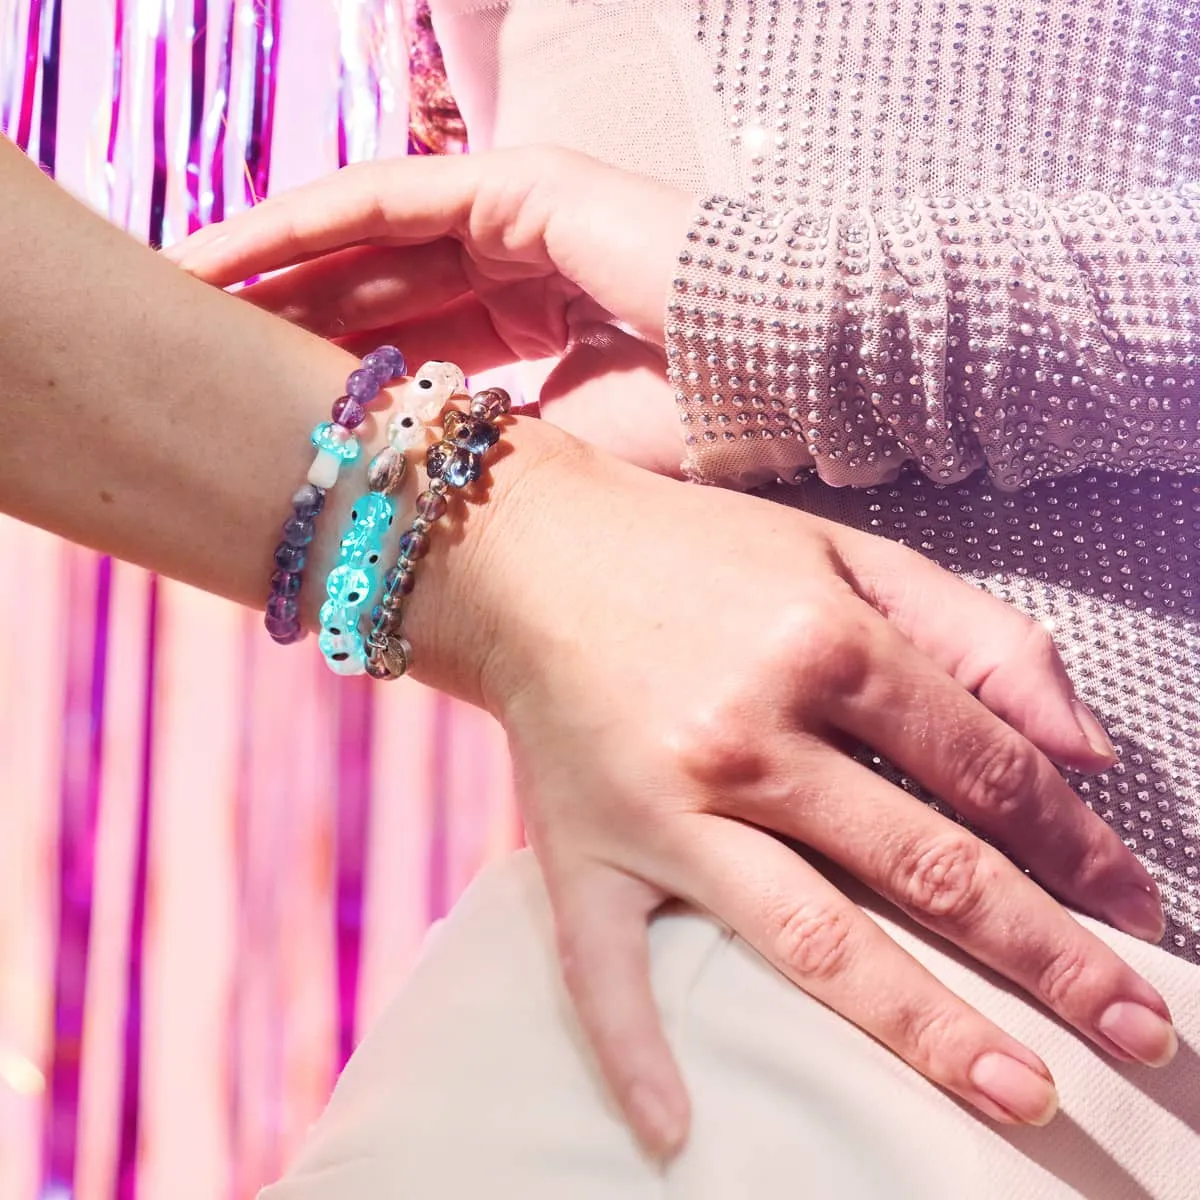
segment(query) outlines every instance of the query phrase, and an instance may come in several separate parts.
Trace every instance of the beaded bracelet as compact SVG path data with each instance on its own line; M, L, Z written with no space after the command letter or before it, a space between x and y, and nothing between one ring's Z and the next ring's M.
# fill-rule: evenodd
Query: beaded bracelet
M432 445L426 453L427 489L417 497L415 518L400 539L398 561L385 578L384 595L371 612L371 631L366 640L366 670L374 679L386 681L401 678L409 669L413 648L401 635L404 601L415 585L415 563L428 552L430 527L447 513L449 490L464 488L481 477L484 456L499 441L500 433L496 421L511 410L511 399L505 390L492 387L472 396L469 415L454 408L444 414L442 439Z
M375 570L383 554L383 542L395 519L395 505L391 496L406 476L407 452L425 440L424 419L436 416L451 397L465 389L465 379L458 368L448 363L428 362L398 389L402 408L387 425L387 447L374 457L368 469L368 493L356 500L351 512L351 526L341 540L338 561L326 579L327 600L321 608L319 645L328 667L339 675L359 675L367 669L366 646L360 627L361 617L378 585Z
M304 484L292 497L292 514L282 527L282 535L274 554L275 570L266 607L265 624L269 634L279 644L291 644L304 638L299 611L299 598L309 549L314 537L316 520L323 508L327 491L336 484L342 466L359 458L362 446L353 432L365 419L367 406L391 380L405 376L404 356L393 346L383 346L364 357L359 367L347 378L346 393L334 402L331 421L319 424L310 436L317 453Z

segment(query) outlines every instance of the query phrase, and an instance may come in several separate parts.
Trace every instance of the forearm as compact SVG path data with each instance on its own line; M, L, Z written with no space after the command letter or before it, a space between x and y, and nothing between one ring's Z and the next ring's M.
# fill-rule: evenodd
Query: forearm
M312 457L309 433L337 397L355 360L336 347L190 278L71 199L6 142L0 145L0 251L7 266L0 301L0 404L7 419L8 445L0 464L0 509L58 534L255 607L267 596L274 546L293 491L303 480ZM509 436L519 451L496 460L489 506L472 506L459 535L436 536L408 615L408 635L418 648L417 672L431 682L477 700L478 659L491 615L479 608L485 597L468 578L489 518L498 515L511 479L536 463L551 433L522 423ZM310 625L321 602L320 571L328 567L348 507L362 490L367 453L352 472L345 472L322 518L303 601ZM475 601L474 613L451 601L468 595ZM470 638L456 627L474 620ZM363 440L380 436L369 422Z

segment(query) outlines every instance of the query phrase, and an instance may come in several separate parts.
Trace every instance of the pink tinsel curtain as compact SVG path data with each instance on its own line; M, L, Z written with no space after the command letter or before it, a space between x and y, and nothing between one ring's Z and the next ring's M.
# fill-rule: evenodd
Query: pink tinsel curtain
M0 519L0 576L26 582L0 592L0 1198L240 1200L276 1174L322 1106L341 1061L411 967L428 924L442 915L480 865L518 842L502 736L486 717L406 683L393 688L354 687L327 675L311 648L288 651L271 645L254 614ZM367 156L461 150L462 136L423 10L391 0L0 0L0 117L4 130L76 194L145 241L164 243L257 199Z

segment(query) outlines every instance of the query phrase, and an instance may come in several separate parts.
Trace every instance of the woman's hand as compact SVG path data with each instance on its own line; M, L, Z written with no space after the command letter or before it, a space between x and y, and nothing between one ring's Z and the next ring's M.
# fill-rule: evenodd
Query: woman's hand
M409 157L355 165L201 231L165 253L196 276L222 287L289 266L294 269L249 287L244 294L257 304L325 337L338 338L350 346L394 339L417 361L429 346L429 357L451 357L469 373L523 359L561 356L579 330L611 316L660 346L673 265L687 227L690 204L688 194L559 148L541 147L453 157Z
M413 641L444 665L479 648L481 693L510 734L522 809L553 900L565 977L604 1074L645 1145L665 1155L680 1147L689 1122L686 1094L661 1029L648 982L646 919L674 896L713 912L800 986L884 1043L925 1075L999 1120L1043 1123L1056 1104L1049 1072L1035 1055L966 1005L895 944L811 863L765 831L784 835L843 867L981 962L1001 972L1111 1054L1155 1064L1169 1059L1175 1045L1166 1006L1156 992L997 850L852 758L859 743L887 758L1005 848L1054 894L1145 938L1162 936L1155 886L1115 834L1077 799L1050 761L1098 770L1113 759L1102 732L1079 705L1046 631L1005 605L891 542L755 499L663 480L580 446L537 423L520 421L512 434L518 450L496 465L497 494L470 554L443 545L450 594L416 591L410 613Z

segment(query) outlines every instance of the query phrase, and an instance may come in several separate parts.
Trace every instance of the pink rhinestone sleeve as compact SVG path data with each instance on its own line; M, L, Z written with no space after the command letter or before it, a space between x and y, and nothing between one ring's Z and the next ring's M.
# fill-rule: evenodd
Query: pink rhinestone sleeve
M685 471L695 479L739 486L797 478L812 468L833 485L869 486L889 480L909 461L937 483L955 482L983 467L1002 488L1098 466L1130 473L1146 469L1193 470L1200 466L1196 265L1200 258L1200 184L1112 196L1092 192L1052 202L1026 194L906 202L889 215L847 204L819 218L794 211L770 212L718 197L699 201L678 266L667 317L667 354L686 443Z

